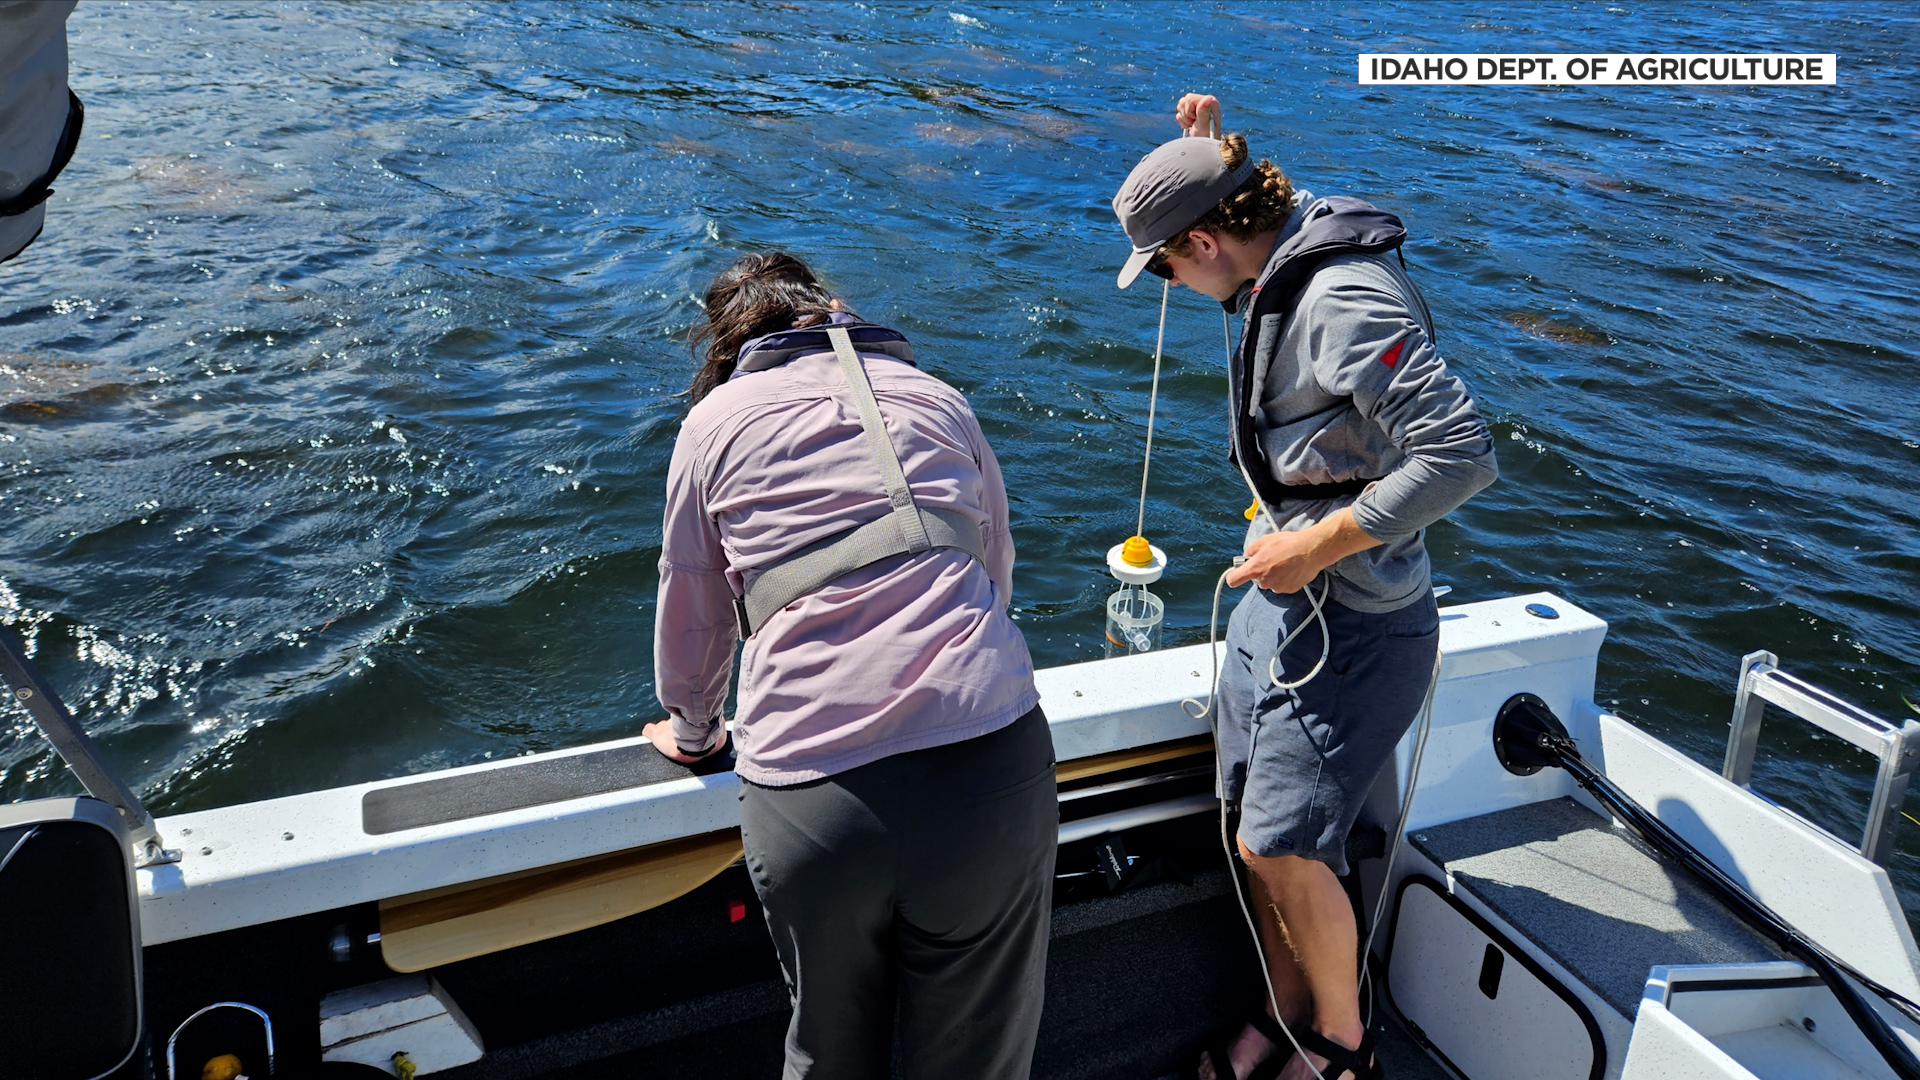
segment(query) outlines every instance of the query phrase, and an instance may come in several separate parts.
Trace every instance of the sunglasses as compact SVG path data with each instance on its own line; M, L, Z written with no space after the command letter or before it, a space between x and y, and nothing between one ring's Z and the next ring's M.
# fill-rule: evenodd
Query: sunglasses
M1162 247L1146 264L1145 269L1156 276L1164 280L1172 280L1176 274L1166 260L1166 251Z

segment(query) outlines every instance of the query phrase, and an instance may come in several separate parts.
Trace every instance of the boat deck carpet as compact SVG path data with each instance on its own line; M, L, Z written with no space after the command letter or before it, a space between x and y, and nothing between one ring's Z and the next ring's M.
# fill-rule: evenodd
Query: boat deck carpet
M1563 797L1419 830L1409 836L1411 844L1451 875L1458 887L1483 902L1623 1016L1633 1018L1652 966L1770 961L1783 956L1731 914L1694 879L1632 835L1572 799Z
M1047 997L1033 1075L1036 1080L1155 1080L1180 1074L1209 1033L1243 1015L1262 994L1246 926L1223 869L1196 873L1191 884L1167 882L1056 909L1049 959ZM779 1075L788 1008L784 986L775 978L499 1050L480 1062L444 1073L447 1080L525 1080L564 1076L569 1080L655 1080L699 1075L704 1080L758 1080ZM1380 1036L1379 1053L1394 1080L1446 1080L1446 1073L1397 1028L1389 1024Z

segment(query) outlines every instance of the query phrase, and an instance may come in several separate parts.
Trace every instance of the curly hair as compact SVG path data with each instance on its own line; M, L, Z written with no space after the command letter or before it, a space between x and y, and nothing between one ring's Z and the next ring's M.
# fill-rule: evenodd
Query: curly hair
M1190 231L1198 229L1224 234L1244 242L1256 234L1280 228L1293 209L1293 185L1283 172L1269 160L1262 159L1253 173L1230 194L1180 234L1162 245L1161 253L1185 256L1191 251ZM1231 133L1220 140L1221 155L1229 169L1237 169L1248 160L1249 150L1245 136Z
M741 346L755 338L792 328L810 326L826 321L832 313L834 297L802 259L784 251L745 254L716 276L706 292L703 303L706 318L693 329L688 342L692 353L704 361L686 392L695 404L733 375Z

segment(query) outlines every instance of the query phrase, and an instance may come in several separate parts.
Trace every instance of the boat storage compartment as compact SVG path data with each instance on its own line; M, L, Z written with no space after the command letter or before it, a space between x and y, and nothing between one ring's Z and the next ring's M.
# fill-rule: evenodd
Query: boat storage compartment
M1388 1000L1468 1080L1495 1080L1500 1077L1618 1076L1649 973L1656 966L1769 962L1782 957L1682 871L1662 860L1635 837L1571 798L1558 797L1415 830L1408 837L1409 875L1422 883L1401 885L1390 931ZM1506 1001L1509 980L1530 978L1541 983L1542 993ZM1486 1058L1506 1038L1529 1050L1517 1060ZM1529 1034L1534 1024L1551 1022L1559 1034ZM1483 971L1499 992L1490 998L1479 989Z
M1599 1080L1607 1058L1601 1033L1588 1009L1486 920L1447 893L1439 883L1423 875L1411 875L1401 881L1391 925L1387 987L1394 1008L1454 1071L1469 1080Z
M1708 965L1655 968L1644 993L1621 1080L1667 1080L1674 1077L1734 1080L1894 1080L1894 1075L1825 986L1805 967L1792 961L1743 965ZM1914 1036L1914 1026L1887 1010L1887 1020Z

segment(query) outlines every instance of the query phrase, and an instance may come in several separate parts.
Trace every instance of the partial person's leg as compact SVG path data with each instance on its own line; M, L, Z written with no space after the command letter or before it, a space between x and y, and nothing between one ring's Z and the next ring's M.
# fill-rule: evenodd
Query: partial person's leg
M1243 844L1240 851L1255 876L1261 880L1273 897L1311 998L1313 1013L1311 1029L1349 1049L1359 1046L1364 1033L1358 997L1358 935L1351 904L1337 877L1324 862L1296 856L1268 858L1250 852ZM1288 1075L1310 1077L1312 1073L1296 1066ZM1322 1060L1316 1056L1312 1062L1318 1067Z
M1261 951L1280 1011L1279 1018L1289 1028L1296 1029L1311 1016L1311 996L1306 979L1269 890L1260 874L1250 872L1247 876L1249 908L1260 934ZM1258 1065L1277 1053L1289 1053L1293 1047L1282 1038L1278 1043L1252 1024L1246 1024L1229 1047L1229 1058L1235 1077L1246 1077ZM1211 1059L1202 1061L1198 1071L1198 1080L1230 1080L1214 1076ZM1272 1016L1272 1010L1263 999L1261 1006Z
M1310 1018L1312 1004L1309 988L1275 900L1263 877L1251 872L1248 876L1249 899L1261 937L1275 999L1280 1010L1279 1018L1292 1025Z
M1251 757L1255 716L1271 710L1268 662L1279 642L1307 613L1305 599L1297 594L1283 595L1253 588L1237 603L1229 620L1221 672L1212 718L1221 776L1221 797L1236 803L1244 797ZM1263 959L1268 968L1283 1017L1292 1025L1311 1012L1306 986L1264 884L1256 875L1248 874L1248 907L1259 930ZM1291 1051L1251 1022L1229 1035L1219 1034L1202 1054L1196 1070L1199 1080L1238 1080L1275 1055ZM1311 648L1318 654L1317 628L1301 636L1312 636ZM1264 996L1254 1009L1267 1010Z
M794 1008L786 1039L784 1080L884 1080L888 1075L897 986L892 940L893 842L882 822L835 778L789 788L768 788L742 783L741 814L745 859L764 909Z
M1429 593L1398 611L1365 613L1334 603L1327 604L1328 662L1319 676L1292 690L1271 687L1259 705L1239 834L1240 853L1274 898L1309 987L1315 1032L1346 1050L1359 1047L1365 1035L1358 997L1358 933L1351 904L1336 875L1346 872L1345 843L1362 805L1419 710L1429 684L1438 642L1437 609ZM1319 643L1296 640L1273 665L1283 681L1299 677L1318 659ZM1324 1067L1325 1057L1317 1054L1291 1063L1282 1077L1305 1079ZM1326 1080L1338 1080L1347 1070L1327 1072ZM1317 627L1301 636L1317 637Z
M1038 708L1003 729L962 743L919 753L916 810L911 833L903 827L896 929L900 961L900 1061L907 1080L1025 1080L1029 1076L1043 1003L1058 816L1051 735Z

